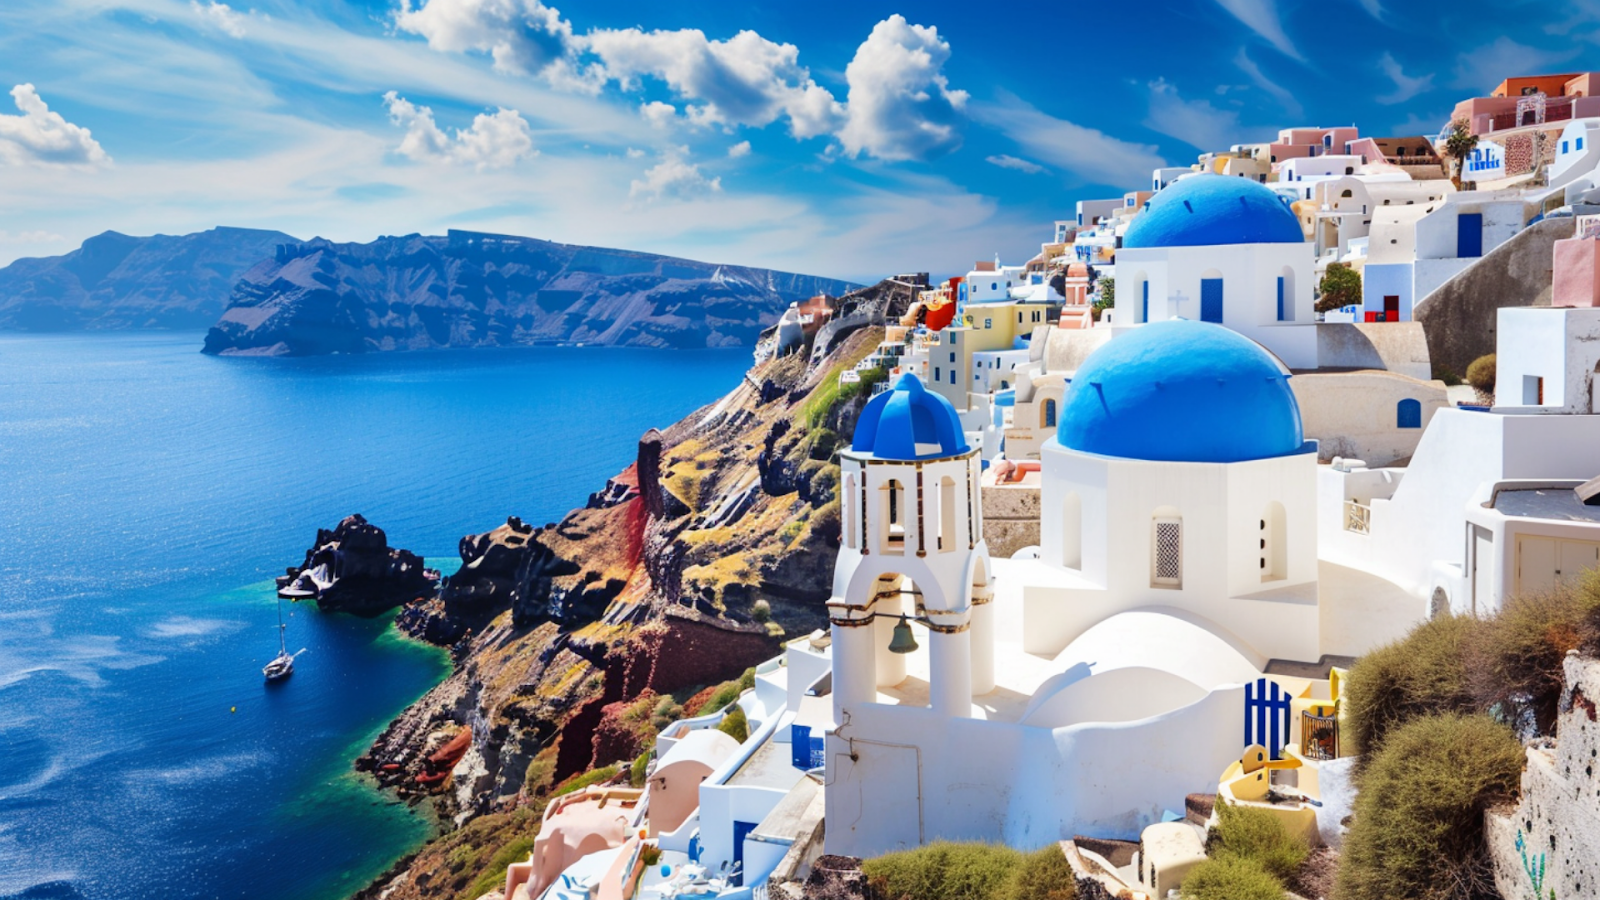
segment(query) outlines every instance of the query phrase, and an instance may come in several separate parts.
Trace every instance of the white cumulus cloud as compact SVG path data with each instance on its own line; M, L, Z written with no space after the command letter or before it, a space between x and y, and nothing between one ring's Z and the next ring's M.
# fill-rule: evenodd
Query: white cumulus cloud
M728 148L727 155L731 158L739 158L747 156L751 153L752 147L750 141L746 140L736 143Z
M92 167L111 163L111 159L92 137L89 129L68 122L58 113L52 112L30 82L14 86L10 93L21 115L0 115L0 162L9 165L28 165Z
M649 101L640 106L640 115L653 126L659 128L666 128L676 120L678 109L671 104L660 101Z
M986 162L999 167L1023 172L1029 174L1037 174L1044 171L1044 167L1036 163L1020 158L1005 154L986 156Z
M474 166L478 171L509 167L521 159L537 155L528 124L516 110L498 109L494 114L478 114L470 128L457 130L452 138L437 126L430 107L415 105L391 90L384 97L391 121L407 131L396 152L417 162L441 162Z
M561 18L559 11L537 0L423 0L420 6L413 6L413 0L402 0L394 19L397 29L424 37L433 49L448 52L486 52L493 58L495 68L501 71L540 75L554 65L565 61L575 49L571 24Z
M696 165L674 156L647 170L641 180L632 180L630 187L630 197L651 201L656 200L689 200L707 196L721 191L720 178L707 178Z
M885 160L927 159L945 154L960 146L961 138L957 123L969 97L965 91L950 89L942 70L951 53L950 45L938 35L936 28L911 24L898 13L878 23L845 70L848 85L847 122L837 135L846 152L852 155L866 154Z
M709 39L698 29L644 31L634 28L593 30L583 39L588 50L599 58L605 76L631 90L644 76L662 81L687 104L685 114L698 125L763 127L786 115L792 134L800 139L830 132L841 116L833 95L813 81L807 69L798 64L798 48L791 44L777 44L752 31L742 31L727 41Z
M212 0L204 5L196 0L190 0L191 10L204 21L236 39L245 37L244 16L232 9L229 5Z

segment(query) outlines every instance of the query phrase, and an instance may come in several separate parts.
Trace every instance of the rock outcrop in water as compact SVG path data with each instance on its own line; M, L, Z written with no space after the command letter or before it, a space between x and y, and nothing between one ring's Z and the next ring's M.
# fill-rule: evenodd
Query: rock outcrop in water
M761 269L711 264L643 253L569 245L528 238L451 231L444 237L384 237L370 243L335 243L321 239L280 246L273 258L246 273L235 288L230 305L206 337L205 353L232 355L309 355L390 350L552 344L584 344L688 348L747 346L793 302L819 294L837 294L854 287L842 281Z
M543 802L564 778L638 754L649 739L650 709L689 705L693 696L776 654L785 638L824 627L839 530L837 449L867 399L866 382L840 386L839 376L877 346L885 317L906 310L912 290L881 286L842 297L836 318L856 323L830 332L825 346L759 362L728 396L639 442L636 461L558 523L534 528L514 518L495 530L462 539L462 566L435 598L402 611L403 629L458 648L456 672L390 725L356 765L407 796L431 796L451 831L357 896L401 900L465 895L497 852L536 833ZM432 758L469 726L472 744L444 780Z
M104 330L143 328L198 329L211 325L228 305L229 296L239 276L257 263L272 258L277 246L297 239L277 231L222 227L188 235L136 237L108 231L84 241L80 248L61 256L19 259L0 270L0 329L29 331Z
M405 603L432 598L437 591L438 573L425 568L421 557L407 550L389 547L384 530L369 523L358 513L344 519L332 530L320 529L302 564L277 579L280 597L298 599L314 599L323 612L346 612L365 617L374 617Z

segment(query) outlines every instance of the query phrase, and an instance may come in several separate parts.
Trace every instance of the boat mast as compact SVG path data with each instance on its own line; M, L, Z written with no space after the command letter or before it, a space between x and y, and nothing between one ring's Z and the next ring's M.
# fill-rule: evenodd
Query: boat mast
M282 616L282 601L280 596L277 603L280 638L280 655L286 655L285 625Z

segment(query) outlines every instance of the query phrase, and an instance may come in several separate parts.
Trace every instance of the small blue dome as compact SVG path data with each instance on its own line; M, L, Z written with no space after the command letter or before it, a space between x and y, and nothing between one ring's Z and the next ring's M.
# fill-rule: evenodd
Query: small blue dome
M1127 228L1122 244L1123 248L1147 248L1272 243L1304 243L1304 235L1297 217L1285 199L1267 187L1247 178L1206 173L1186 176L1156 194Z
M1141 326L1095 350L1073 377L1056 438L1061 445L1086 453L1143 460L1224 463L1283 456L1299 452L1304 444L1300 411L1285 374L1275 358L1252 341L1220 325L1176 319Z
M892 389L874 396L863 410L855 429L851 449L858 453L870 453L878 459L910 460L946 457L966 453L969 449L956 411L950 402L939 394L927 391L916 375L904 374Z

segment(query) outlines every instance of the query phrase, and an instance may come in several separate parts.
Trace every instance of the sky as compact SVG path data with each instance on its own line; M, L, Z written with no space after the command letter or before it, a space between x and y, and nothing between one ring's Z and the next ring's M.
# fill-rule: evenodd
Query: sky
M1374 137L1437 133L1458 100L1483 94L1508 75L1600 69L1600 0L1421 3L1392 0L1187 0L1165 3L777 2L494 0L0 0L0 262L63 253L100 231L180 234L226 224L348 241L460 227L867 281L896 272L960 273L978 259L1025 262L1080 199L1115 196L1148 182L1151 168L1192 163L1199 152L1269 138L1281 127L1354 125Z

